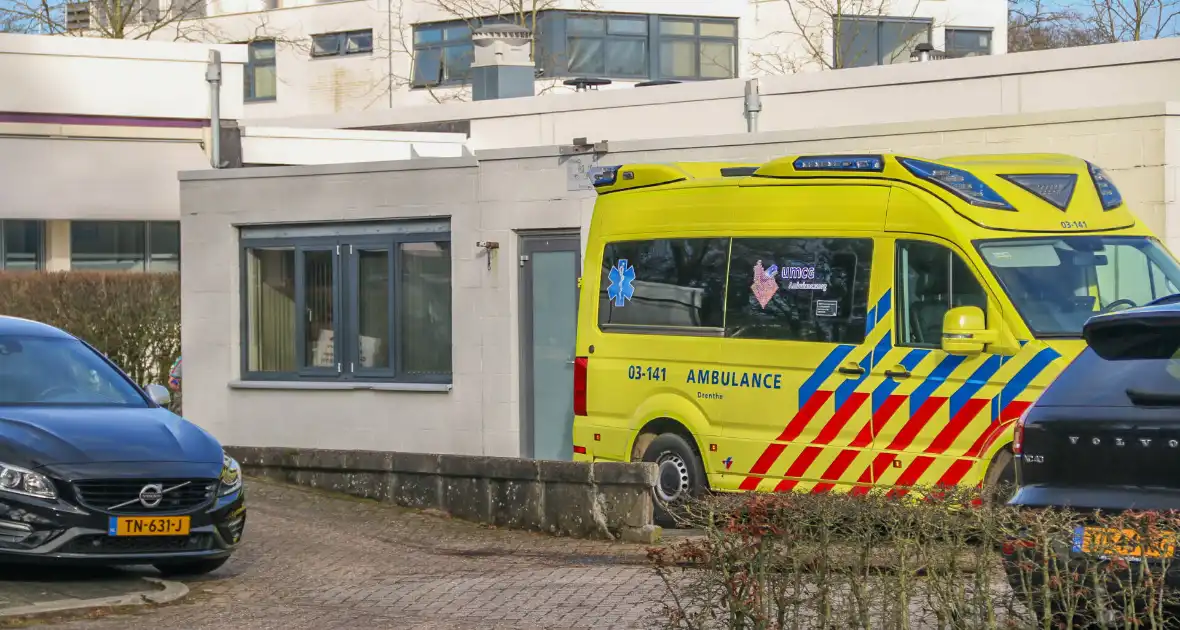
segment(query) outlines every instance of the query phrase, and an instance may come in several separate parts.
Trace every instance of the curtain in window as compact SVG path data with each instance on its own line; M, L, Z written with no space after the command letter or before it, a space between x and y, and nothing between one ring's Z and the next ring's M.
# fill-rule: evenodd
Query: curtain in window
M258 372L294 372L296 368L295 254L294 250L268 250L256 249L249 252L248 261L248 370Z
M451 307L451 255L449 242L406 243L400 247L399 300L400 319L399 342L401 350L402 372L412 375L427 375L450 374L452 370Z
M569 72L575 74L602 74L604 70L604 40L600 39L576 38L571 37L568 41L569 62L568 67Z

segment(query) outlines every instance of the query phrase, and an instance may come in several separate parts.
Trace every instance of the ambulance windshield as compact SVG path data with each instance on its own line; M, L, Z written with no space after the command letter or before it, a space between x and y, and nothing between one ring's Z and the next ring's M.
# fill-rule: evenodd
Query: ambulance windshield
M1030 328L1039 337L1080 337L1083 324L1094 314L1142 306L1158 298L1180 293L1180 267L1172 256L1155 239L1139 236L1086 236L992 240L979 243L979 251Z

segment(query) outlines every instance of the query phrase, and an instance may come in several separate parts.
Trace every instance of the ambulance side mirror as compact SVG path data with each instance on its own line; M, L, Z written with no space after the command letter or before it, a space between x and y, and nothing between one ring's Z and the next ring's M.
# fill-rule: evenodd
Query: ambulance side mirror
M987 345L997 342L999 336L998 332L987 328L984 311L977 306L963 306L950 309L944 314L941 347L948 354L964 356L973 356L982 353Z

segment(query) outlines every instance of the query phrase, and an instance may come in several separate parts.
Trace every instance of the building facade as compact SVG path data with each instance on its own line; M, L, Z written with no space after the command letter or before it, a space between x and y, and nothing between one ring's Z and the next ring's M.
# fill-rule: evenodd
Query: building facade
M1007 4L1005 0L869 0L849 3L826 0L551 0L490 3L437 0L345 0L324 3L311 0L209 0L184 20L152 33L151 38L248 43L244 93L248 117L256 119L329 114L471 99L472 29L484 25L508 22L530 28L534 34L531 50L536 75L534 94L568 91L567 80L580 78L610 81L602 90L652 82L689 82L788 74L826 69L909 63L918 44L930 44L945 57L1001 54L1006 51Z

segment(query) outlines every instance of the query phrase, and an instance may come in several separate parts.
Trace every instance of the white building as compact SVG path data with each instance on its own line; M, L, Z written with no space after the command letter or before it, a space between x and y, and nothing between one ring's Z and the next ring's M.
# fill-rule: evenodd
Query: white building
M203 16L169 25L152 34L151 38L250 43L245 80L246 113L252 119L326 114L471 99L472 27L505 21L535 27L532 53L536 74L535 94L570 89L563 81L579 77L611 80L610 88L650 81L695 81L787 74L803 71L909 62L916 46L925 42L950 57L1005 53L1007 0L865 0L861 2L826 0L500 0L493 2L441 0L345 0L324 3L313 0L210 0L193 10ZM845 15L832 17L838 6Z
M246 165L320 164L356 160L402 160L413 156L456 157L464 155L464 134L423 134L235 125L243 116L242 80L247 53L246 46L134 41L2 34L0 46L0 154L0 270L66 270L70 269L176 271L180 263L178 171L211 167L211 96L206 74L211 49L220 50L222 71L221 116L225 128L222 161Z

